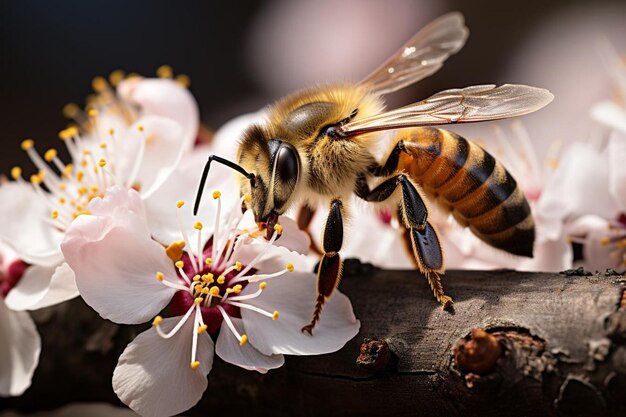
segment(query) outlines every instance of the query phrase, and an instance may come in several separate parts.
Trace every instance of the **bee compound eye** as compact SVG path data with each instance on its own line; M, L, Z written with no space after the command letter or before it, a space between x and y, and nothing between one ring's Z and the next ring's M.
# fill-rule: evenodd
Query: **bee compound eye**
M294 149L288 146L282 146L279 150L276 156L276 174L278 179L283 183L291 183L296 181L298 177L298 157Z

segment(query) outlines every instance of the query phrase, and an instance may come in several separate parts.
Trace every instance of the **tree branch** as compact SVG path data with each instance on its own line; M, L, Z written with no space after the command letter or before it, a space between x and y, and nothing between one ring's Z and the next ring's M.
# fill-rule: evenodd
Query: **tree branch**
M348 263L341 288L351 299L362 325L360 334L337 353L314 357L287 357L286 366L263 375L246 371L217 360L209 377L209 387L201 402L185 415L204 416L218 408L233 407L234 412L252 415L291 416L369 415L414 416L522 416L526 415L567 416L626 416L626 310L621 307L625 279L621 276L599 274L583 276L505 271L450 271L444 277L445 290L455 301L453 312L443 311L433 299L424 279L415 271L383 271L353 261ZM0 409L9 408L30 411L53 408L72 402L99 401L119 403L111 388L111 376L118 357L126 345L144 327L118 326L102 320L79 299L34 315L43 338L42 359L31 388L20 398L0 399Z

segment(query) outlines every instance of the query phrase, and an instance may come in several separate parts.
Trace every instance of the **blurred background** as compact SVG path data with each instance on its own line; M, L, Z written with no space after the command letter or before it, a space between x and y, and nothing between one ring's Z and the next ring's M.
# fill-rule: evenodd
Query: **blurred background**
M508 2L485 0L343 0L288 0L223 2L90 0L9 2L0 0L0 105L2 152L0 156L0 173L7 173L13 165L31 166L18 145L23 138L33 137L41 151L57 144L57 132L68 124L60 111L67 102L82 104L91 90L91 78L120 69L152 77L159 66L169 64L176 74L188 75L205 124L214 129L238 114L254 111L293 90L326 81L357 80L368 74L427 22L448 11L462 10L471 33L467 45L435 75L389 98L391 105L409 104L443 89L483 83L526 83L550 89L557 97L554 103L540 113L522 118L527 128L536 140L579 138L594 130L586 115L591 104L612 94L610 77L600 61L596 48L598 36L606 36L620 53L626 53L626 2L609 0L581 1L568 0ZM478 130L467 135L484 135Z

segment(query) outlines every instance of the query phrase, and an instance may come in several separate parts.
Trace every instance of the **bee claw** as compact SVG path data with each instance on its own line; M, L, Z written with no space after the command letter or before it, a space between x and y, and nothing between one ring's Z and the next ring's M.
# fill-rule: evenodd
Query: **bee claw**
M310 324L305 326L304 325L301 329L301 332L304 333L306 332L307 333L311 336L312 336L312 332L314 325Z

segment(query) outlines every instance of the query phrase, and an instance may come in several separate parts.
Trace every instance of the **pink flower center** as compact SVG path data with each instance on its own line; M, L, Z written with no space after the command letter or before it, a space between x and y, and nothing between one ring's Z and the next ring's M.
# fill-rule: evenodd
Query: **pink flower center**
M20 260L13 260L8 266L5 271L0 271L0 294L5 298L9 291L15 287L22 277L28 265Z
M184 264L183 271L189 276L200 275L202 281L202 276L213 276L213 281L202 287L210 287L214 286L218 288L220 294L226 294L228 289L234 287L235 283L231 282L238 272L236 268L222 275L226 269L224 265L216 266L203 264L204 268L196 272L192 265L191 260L188 254L184 252L182 260ZM240 308L228 303L220 303L221 298L213 297L210 304L207 305L201 304L201 313L208 331L213 334L218 331L223 321L223 316L216 306L221 305L228 315L232 317L240 318ZM194 304L194 297L187 291L180 290L176 292L168 307L171 314L175 316L182 315ZM210 258L212 251L212 242L209 242L203 251L203 258ZM241 290L246 287L248 283L247 281L240 281ZM243 276L250 276L255 274L256 270L252 269ZM218 283L217 278L224 275L225 279L223 283ZM207 295L201 293L198 295L206 299Z

